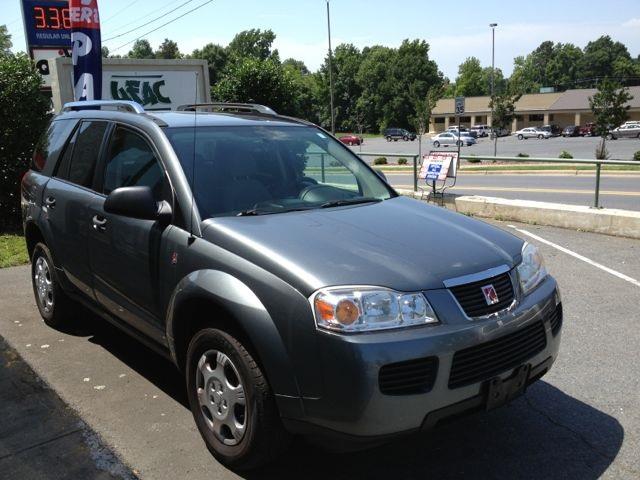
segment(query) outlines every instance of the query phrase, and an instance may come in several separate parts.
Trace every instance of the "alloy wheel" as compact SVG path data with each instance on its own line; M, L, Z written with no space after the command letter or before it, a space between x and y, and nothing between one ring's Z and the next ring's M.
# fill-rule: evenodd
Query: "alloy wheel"
M54 309L54 293L52 275L49 265L45 257L39 256L36 261L34 272L34 282L36 289L38 302L44 312L49 313Z

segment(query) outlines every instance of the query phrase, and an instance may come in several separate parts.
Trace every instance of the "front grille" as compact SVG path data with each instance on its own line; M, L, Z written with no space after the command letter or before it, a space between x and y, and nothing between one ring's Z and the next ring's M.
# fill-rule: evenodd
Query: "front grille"
M497 339L467 348L454 353L449 381L449 388L457 388L485 380L516 367L543 350L546 346L546 337L544 324L540 321Z
M562 305L559 303L549 315L549 320L553 336L556 336L561 328L562 326L563 314L562 309Z
M513 302L514 296L514 292L512 282L509 273L499 275L476 282L453 287L450 289L468 317L479 317L495 313L508 307ZM482 290L482 286L493 285L498 297L498 302L492 305L488 305Z
M428 392L432 389L437 375L438 365L438 357L427 357L425 358L417 359L390 364L381 367L379 374L379 388L382 393L388 395L402 395L422 393Z

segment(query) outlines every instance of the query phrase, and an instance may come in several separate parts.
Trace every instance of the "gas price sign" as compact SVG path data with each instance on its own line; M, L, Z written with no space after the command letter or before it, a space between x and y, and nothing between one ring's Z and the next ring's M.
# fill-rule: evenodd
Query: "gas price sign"
M36 66L43 77L45 90L49 88L51 83L49 78L50 64L57 56L71 56L71 26L69 5L67 1L45 0L22 0L22 8L25 30L25 36L30 56L36 62Z

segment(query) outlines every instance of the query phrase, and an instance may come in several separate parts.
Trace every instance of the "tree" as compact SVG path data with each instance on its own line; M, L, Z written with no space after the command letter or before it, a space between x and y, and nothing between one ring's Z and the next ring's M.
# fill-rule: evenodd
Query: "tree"
M35 144L45 129L49 117L50 101L41 91L42 77L28 56L22 53L17 55L0 55L0 118L4 118L0 125L0 231L16 228L20 223L19 186L21 175L27 171Z
M294 70L298 71L303 75L308 75L311 73L304 63L303 61L297 60L292 58L288 58L282 62L283 67L290 68Z
M225 48L215 44L211 43L205 45L202 49L195 49L190 56L190 58L207 60L209 72L209 81L211 86L215 85L220 79L228 61L228 54Z
M295 114L296 105L295 100L298 93L297 87L293 79L282 67L279 63L272 59L263 60L251 57L245 57L234 62L228 67L220 81L212 89L212 95L217 101L232 102L253 102L268 105L279 113L287 115Z
M596 125L595 127L597 135L601 137L601 141L599 146L596 150L596 157L606 155L605 141L608 135L610 129L623 123L628 117L627 112L631 106L627 103L633 98L626 87L619 87L621 86L610 79L606 78L599 83L597 92L589 100L590 107L593 113Z
M631 60L631 57L625 45L619 42L615 42L607 35L601 37L594 41L588 43L584 50L584 54L580 63L581 76L585 79L591 80L591 85L597 85L600 79L611 76L614 70L614 64L620 59Z
M230 57L238 59L250 57L262 60L270 59L279 60L279 56L277 50L271 50L273 42L276 37L272 30L251 29L240 32L232 40L227 47L227 51Z
M155 53L155 58L162 59L178 59L183 57L179 50L177 43L167 38L166 37Z
M468 57L463 63L459 65L458 74L455 83L456 87L455 92L455 96L464 96L466 97L487 95L488 91L484 82L483 75L483 71L479 59L475 57Z
M8 32L6 25L0 25L0 55L7 55L11 53L10 50L13 45L11 40L11 36Z
M392 100L394 93L394 87L389 76L389 67L395 54L394 50L388 47L380 46L364 47L362 52L363 59L357 74L356 79L362 90L361 96L358 100L361 110L366 114L363 122L373 130L379 132L386 128L389 122L385 117L385 106Z
M494 156L497 156L497 146L498 136L495 130L498 129L505 129L509 127L515 115L515 104L521 97L521 93L514 93L506 89L505 91L497 93L492 97L489 104L492 114L492 125L494 140Z
M108 48L106 46L102 46L101 49L101 54L102 58L108 58L110 53Z
M141 59L150 59L154 58L154 54L151 46L147 39L140 39L135 41L131 51L130 50L127 56L130 58Z

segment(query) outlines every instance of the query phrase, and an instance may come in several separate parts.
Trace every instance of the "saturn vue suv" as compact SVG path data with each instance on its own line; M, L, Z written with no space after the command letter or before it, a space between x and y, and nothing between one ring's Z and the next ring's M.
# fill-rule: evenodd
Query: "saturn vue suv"
M253 469L284 453L293 435L307 436L328 445L367 446L432 427L455 416L502 406L548 372L558 354L563 316L560 292L535 246L489 224L399 195L380 175L325 130L304 121L282 116L261 105L199 104L168 112L147 112L134 102L98 101L67 104L54 119L37 147L21 188L22 214L37 308L48 326L63 327L83 305L171 360L183 374L193 418L207 447L220 462L234 469Z

